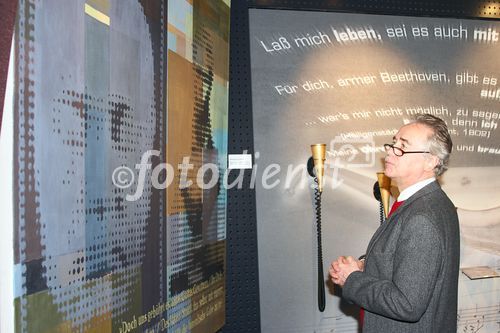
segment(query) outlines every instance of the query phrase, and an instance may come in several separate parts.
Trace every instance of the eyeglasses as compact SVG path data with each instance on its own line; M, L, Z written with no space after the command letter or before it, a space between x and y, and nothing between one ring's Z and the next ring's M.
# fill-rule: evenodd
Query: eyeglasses
M394 144L384 144L384 148L387 153L392 149L393 152L395 156L401 157L402 156L405 154L420 153L431 153L428 151L405 151L398 147L395 147Z

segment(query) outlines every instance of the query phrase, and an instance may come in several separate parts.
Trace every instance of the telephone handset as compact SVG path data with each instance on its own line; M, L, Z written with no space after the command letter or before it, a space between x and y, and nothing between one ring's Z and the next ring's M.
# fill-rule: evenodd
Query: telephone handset
M318 308L320 312L324 312L326 303L325 290L325 286L323 268L322 248L321 225L321 196L323 188L324 164L326 157L326 144L315 144L311 145L312 157L309 158L307 165L309 175L314 178L314 180L317 184L314 197L315 197L317 234L317 243L318 287Z
M378 181L374 185L373 191L375 198L379 201L380 209L380 222L381 224L387 219L389 211L391 192L390 194L391 182L391 178L387 177L383 172L377 172L377 177Z

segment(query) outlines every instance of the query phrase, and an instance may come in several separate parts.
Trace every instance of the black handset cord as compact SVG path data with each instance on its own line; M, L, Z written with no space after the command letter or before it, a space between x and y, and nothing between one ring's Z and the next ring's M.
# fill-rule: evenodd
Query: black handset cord
M318 282L318 307L320 312L323 312L325 309L325 286L323 268L322 245L321 222L321 196L322 192L319 191L319 187L315 187L315 199L316 213L317 235L317 248ZM318 185L318 180L315 176L314 180Z
M379 202L380 218L380 224L384 224L383 223L385 220L385 215L384 208L382 202Z

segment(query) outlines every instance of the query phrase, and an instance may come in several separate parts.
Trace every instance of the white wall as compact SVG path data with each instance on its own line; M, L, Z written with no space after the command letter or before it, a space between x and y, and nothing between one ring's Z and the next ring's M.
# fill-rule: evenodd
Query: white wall
M1 214L0 231L0 332L8 333L14 331L14 312L13 301L14 297L13 274L13 205L13 173L12 169L13 165L13 114L12 110L13 104L13 84L14 80L13 71L13 47L10 58L3 113L2 127L0 133L0 210Z

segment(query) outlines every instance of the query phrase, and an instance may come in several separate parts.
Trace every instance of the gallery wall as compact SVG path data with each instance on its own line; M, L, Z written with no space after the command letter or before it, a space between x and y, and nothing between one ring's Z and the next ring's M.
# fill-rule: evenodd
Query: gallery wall
M2 13L3 18L0 23L0 132L2 121L3 107L8 67L10 51L11 49L12 35L17 4L15 1L2 0L0 3L0 11Z
M23 14L28 25L23 25L23 40L18 38L15 45L29 45L25 52L48 55L48 48L44 52L41 36L48 38L51 25L57 26L56 40L70 34L65 37L76 45L66 47L76 49L77 68L72 69L68 57L59 57L55 59L43 59L53 67L66 73L60 77L42 76L40 70L40 58L36 57L27 58L23 55L22 61L16 60L24 72L11 65L13 75L8 80L13 88L16 81L18 86L11 93L7 92L7 97L13 100L15 94L19 94L19 85L24 79L24 74L38 82L23 82L28 88L26 96L22 96L21 101L28 101L27 106L21 107L19 99L3 110L11 114L2 118L9 124L9 131L5 131L5 123L3 126L0 147L2 166L2 174L6 173L17 178L2 177L2 189L13 189L2 191L2 209L4 219L12 220L11 228L2 227L2 249L12 247L12 229L15 225L21 243L16 244L16 264L7 267L10 272L7 276L15 276L15 283L9 292L18 299L17 304L16 331L25 331L34 330L38 331L59 329L68 331L72 329L107 331L113 327L119 330L121 325L123 332L128 327L132 329L134 314L139 326L139 316L150 314L151 321L137 328L146 330L150 326L158 325L162 316L165 330L169 329L166 299L175 299L177 303L171 303L170 313L174 315L175 320L171 321L170 332L199 323L189 309L195 304L199 310L204 298L220 296L221 281L220 276L221 256L224 246L227 252L227 259L221 267L225 267L225 319L226 323L221 332L261 332L261 307L259 279L257 224L256 193L252 185L251 172L245 172L242 179L242 188L215 192L195 190L186 196L186 191L173 191L177 201L168 201L167 197L170 192L156 191L152 186L144 188L144 197L140 198L138 203L128 202L126 196L133 196L135 188L121 189L114 188L111 193L110 178L112 174L111 163L117 163L112 167L118 167L122 163L132 169L138 177L138 171L134 166L141 163L140 154L130 157L131 151L139 146L150 148L154 153L148 158L152 165L151 169L145 169L145 178L150 178L155 166L167 161L167 157L177 162L185 153L192 152L198 169L200 161L217 161L224 152L223 140L224 134L224 111L217 112L209 107L214 101L213 97L208 101L210 125L206 122L207 116L206 108L207 96L218 95L216 105L223 105L224 94L219 87L228 76L230 84L229 97L228 137L227 152L238 154L245 152L253 154L255 162L254 135L254 127L252 111L250 53L249 8L313 9L326 11L335 10L359 13L376 13L380 14L474 18L498 18L498 6L488 2L478 1L453 2L455 1L425 2L379 0L351 1L347 3L324 1L292 1L288 0L260 1L236 1L231 4L231 35L227 35L222 28L228 19L228 10L219 3L200 1L169 1L160 5L152 1L143 1L139 3L128 1L123 12L117 13L109 11L108 1L82 1L70 8L58 8L53 1L34 2L22 1L19 12ZM76 138L76 142L88 141L90 145L84 149L74 148L76 153L80 149L80 156L74 154L70 157L82 164L85 159L85 168L80 164L80 170L63 180L72 182L62 184L63 177L59 177L55 187L48 187L55 175L62 176L68 171L66 167L72 160L61 157L67 155L72 140L68 137L64 143L60 141L59 133L49 132L57 127L57 121L62 121L65 126L69 122L76 126L73 132L78 133L77 127L88 122L91 128L84 133L91 136L84 140ZM194 135L193 148L187 145L169 150L161 148L168 145L169 130L184 132L180 129L169 127L168 113L159 114L158 105L185 108L189 110L182 128ZM191 56L192 48L193 30L201 31L202 40L215 41L219 45L219 40L230 41L230 75L225 75L211 60L226 59L224 54L211 55L216 50L201 47L205 60ZM136 34L139 30L142 34L140 39L148 45L138 44L146 49L139 53L141 61L130 63L122 58L124 52L115 52L113 57L105 55L109 50L119 44L117 51L139 42ZM111 67L128 69L109 76L105 73L90 73L85 70L91 62L106 63L106 59L116 61ZM208 311L214 315L205 322L214 329L221 326L221 299L217 299L211 310L201 309L199 318L207 318ZM88 115L94 112L93 118L85 121L76 114L70 114L82 109L77 98L72 97L72 91L57 81L65 78L74 87L75 95L84 99L83 106L92 107ZM2 328L9 327L10 316L5 317L4 306L9 306L9 300L5 299L5 287L13 282L7 278L1 280L2 286L0 293L2 297L0 323ZM266 308L267 313L262 313L263 331L271 325L283 325L282 321L273 322L269 319L279 319L279 312L272 309L270 313ZM196 70L191 69L181 73L168 73L167 55L169 61L174 61L188 68L188 63L194 63ZM129 68L133 75L140 71L141 82L146 82L145 88L138 91L137 80L130 80L131 84L127 85L123 77ZM186 267L178 263L187 258L199 257L202 253L201 264L192 266L194 274L187 272ZM143 102L149 113L144 113L141 119L131 118L131 106L135 107ZM116 19L111 19L112 28L108 28L108 36L113 35L113 46L106 46L98 40L106 40L106 17L114 18L110 14L116 15ZM18 178L20 165L12 159L15 153L16 161L37 155L34 164L27 163L22 166L23 174ZM112 26L128 15L135 18L133 31L129 31L124 22L118 26ZM317 324L318 315L314 305L306 315L314 320L306 324L310 328ZM71 219L79 227L74 229L64 223L69 223L66 212L76 210L76 219ZM107 168L104 182L92 181L99 168ZM41 105L46 112L68 111L63 114L65 118L51 117L39 112ZM125 219L136 224L117 225L120 218L113 215L134 212ZM224 220L221 206L226 197L227 203L227 229L222 232ZM52 20L43 7L47 3L52 4L51 10L58 14L59 20ZM370 211L369 216L376 219L376 202L373 208L373 199L369 198L366 203ZM166 84L167 76L183 80L170 90L170 83ZM193 17L199 17L195 14L209 16L200 19L202 28L194 28ZM210 200L211 206L199 205L202 191ZM463 329L476 330L477 316L469 320L469 325ZM59 96L59 100L50 100L51 96L47 92L63 94L64 91L69 92L68 96ZM167 230L167 210L172 213L171 220L176 227ZM34 146L34 150L19 149L21 135L30 148ZM100 124L103 118L99 119L98 112L107 113L111 119L104 119L108 126ZM115 221L104 229L99 229L99 222L104 220ZM171 244L176 244L187 250L173 254ZM181 101L185 98L185 94L198 97L191 101L193 105ZM72 242L73 247L69 252L62 250L69 238ZM42 222L47 220L54 221L62 221L57 228ZM310 260L314 260L314 245L311 241L309 245ZM9 256L2 256L2 272L5 271ZM91 87L85 87L83 76L93 79ZM44 317L35 315L34 306L43 309ZM12 188L13 182L16 186L23 185L26 191L22 193ZM132 270L129 280L117 273ZM111 248L101 248L110 241L120 245ZM198 298L190 299L189 294L202 290ZM131 126L131 121L140 123L142 127L134 130ZM150 271L150 279L139 279L145 271ZM74 255L88 251L89 256L84 259ZM191 171L186 174L186 179L193 180L196 175ZM211 216L196 226L196 218ZM301 277L313 273L313 269L301 271ZM229 182L237 180L238 174L230 173ZM285 308L294 301L287 299L280 307ZM12 199L15 193L17 198L21 198L13 208ZM99 79L113 78L113 86ZM82 56L83 45L95 45L87 50ZM30 206L25 206L24 194L28 194ZM315 303L315 291L306 302ZM88 298L90 306L80 308L81 304ZM158 55L163 53L163 65L158 64ZM167 27L161 34L158 22ZM27 221L21 209L26 209L29 213ZM193 87L183 81L198 81ZM128 144L116 143L124 138L129 140ZM84 188L84 196L73 188ZM164 259L172 254L172 265ZM122 197L117 202L108 200L112 197ZM150 91L149 87L153 87L153 95L147 95L145 91ZM107 96L106 92L114 89L114 96ZM202 124L189 123L193 119L198 119ZM99 85L113 87L101 91ZM2 70L8 68L2 57ZM351 321L347 326L352 330L356 329ZM14 135L18 139L12 152ZM362 187L359 193L366 195L366 188ZM38 27L35 31L36 39L32 34L32 27ZM94 90L95 96L83 94ZM50 87L39 88L42 82ZM222 164L218 171L224 170L226 164ZM154 294L152 298L144 298L150 293ZM185 113L177 112L176 115L183 117ZM307 288L311 291L314 287L311 283ZM66 76L68 71L72 73L72 78ZM357 245L351 250L356 251L360 250ZM62 49L63 55L71 50ZM45 91L44 96L40 98L40 91ZM17 114L16 128L13 117ZM128 94L136 96L127 100ZM227 53L227 46L220 48ZM147 74L154 73L154 80ZM116 142L113 147L107 145L112 142ZM90 269L82 274L82 268ZM45 164L38 170L43 159ZM40 160L40 155L49 156ZM338 216L336 211L329 216ZM141 139L133 140L137 134ZM119 213L114 212L110 209L118 209ZM150 213L150 206L156 208ZM28 254L33 256L27 262ZM470 287L469 291L474 292L475 288ZM201 253L205 248L210 252ZM212 74L208 66L213 66ZM30 91L36 87L41 90ZM216 215L218 223L213 222ZM13 263L15 254L11 253ZM159 44L164 46L158 51ZM176 104L177 97L179 106L169 104ZM184 317L175 314L184 313ZM3 161L10 161L7 166ZM56 214L47 215L48 211ZM314 225L310 219L309 226ZM13 309L9 314L15 315ZM18 215L12 216L15 210ZM33 248L29 244L37 244ZM326 309L332 308L330 303ZM190 78L197 75L198 79ZM37 198L43 198L39 203ZM208 268L203 274L203 268ZM77 119L74 123L70 119ZM165 179L160 177L159 182ZM230 3L225 1L227 7ZM185 139L190 140L186 134ZM489 283L485 281L476 283Z

